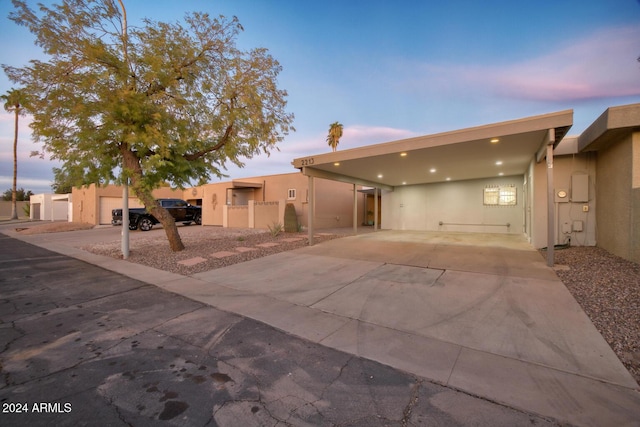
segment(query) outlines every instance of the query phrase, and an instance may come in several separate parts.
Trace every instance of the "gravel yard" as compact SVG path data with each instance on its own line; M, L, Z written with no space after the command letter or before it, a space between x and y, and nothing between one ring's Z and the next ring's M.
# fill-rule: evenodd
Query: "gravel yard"
M634 263L613 255L598 247L573 247L555 251L555 262L560 268L555 269L557 274L611 347L636 380L640 384L640 264ZM565 265L569 269L562 269Z
M235 264L285 251L308 246L308 233L288 233L282 232L274 236L268 231L253 229L234 229L213 227L179 226L178 229L186 249L179 252L172 252L168 245L166 236L163 230L154 228L152 232L131 232L130 255L128 261L179 274L189 275ZM121 242L109 242L83 247L86 251L121 259ZM340 235L320 232L315 235L315 241L320 242L340 237Z

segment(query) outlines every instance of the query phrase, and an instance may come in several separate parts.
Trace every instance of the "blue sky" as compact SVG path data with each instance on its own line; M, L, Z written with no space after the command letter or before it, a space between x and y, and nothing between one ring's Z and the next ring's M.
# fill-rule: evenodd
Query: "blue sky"
M130 24L144 17L159 21L180 21L187 12L199 11L238 17L245 30L237 40L242 48L266 47L284 68L278 79L281 88L288 90L288 111L295 113L294 131L279 146L281 151L247 160L244 169L231 168L227 171L231 179L295 171L290 163L293 158L330 151L325 141L329 124L339 120L345 127L339 150L420 135L442 132L574 108L574 125L569 134L579 134L609 106L640 102L640 4L638 0L483 1L335 0L312 1L288 0L157 0L152 3L141 0L125 0ZM6 18L12 7L10 0L0 0L0 63L19 66L40 54L29 33ZM22 120L19 142L18 185L37 193L50 191L52 161L28 157L31 151L40 148L30 140L27 118ZM0 109L0 191L11 187L13 126L13 116ZM0 76L0 93L6 93L12 86L3 72Z

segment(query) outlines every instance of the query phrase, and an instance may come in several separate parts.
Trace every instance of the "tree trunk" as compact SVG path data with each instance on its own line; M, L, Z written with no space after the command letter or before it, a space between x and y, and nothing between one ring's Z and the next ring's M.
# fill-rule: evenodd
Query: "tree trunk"
M171 250L175 252L181 251L185 249L184 245L179 234L175 221L171 214L163 207L156 206L150 210L150 211L155 218L159 220L162 225L170 245Z
M142 171L138 157L126 147L121 146L121 153L123 157L124 168L130 172L131 187L138 198L143 203L145 207L162 225L168 240L171 250L175 252L182 251L185 247L178 232L175 221L171 215L165 208L158 206L150 190L148 190L143 186L139 184L142 177Z
M12 196L12 207L11 220L18 219L17 208L17 153L18 131L18 126L19 108L16 108L15 113L15 126L14 133L13 156L13 173Z

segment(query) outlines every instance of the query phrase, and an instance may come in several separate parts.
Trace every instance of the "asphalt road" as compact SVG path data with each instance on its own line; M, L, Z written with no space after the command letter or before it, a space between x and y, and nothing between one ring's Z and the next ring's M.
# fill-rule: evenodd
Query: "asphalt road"
M338 425L343 426L512 426L555 425L547 420L468 395L376 363L302 340L253 320L228 313L86 263L16 240L0 234L0 426L100 425L268 426Z

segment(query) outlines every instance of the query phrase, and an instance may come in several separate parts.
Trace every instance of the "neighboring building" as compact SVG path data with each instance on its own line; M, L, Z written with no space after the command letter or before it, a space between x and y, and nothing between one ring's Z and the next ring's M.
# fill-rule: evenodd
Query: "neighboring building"
M71 204L72 198L72 194L56 194L43 193L30 196L30 219L33 220L60 221L67 221L71 222L73 219L73 214Z
M181 198L194 205L202 205L202 225L244 228L267 228L275 223L283 223L284 208L287 203L291 203L295 206L301 226L306 226L308 215L308 178L298 173L292 173L248 178L211 184L182 190L163 188L154 191L154 198ZM100 225L111 224L111 210L122 207L122 187L112 185L100 186L93 184L80 188L73 188L73 215L74 221ZM316 198L321 201L315 208L315 217L318 228L352 227L353 186L333 181L320 180L315 187ZM130 193L129 207L143 207L142 203ZM363 206L363 199L359 199L359 205Z
M72 189L73 211L72 217L74 222L78 222L99 225L111 224L111 209L122 208L123 187L111 185L103 186L99 186L95 184L90 185ZM168 187L164 187L153 191L153 195L157 198L183 198L183 191L179 190L174 190ZM143 207L143 205L129 190L129 208Z
M597 245L624 258L640 262L640 103L610 108L579 137L564 137L573 123L573 111L569 110L510 121L295 159L293 165L311 179L321 178L370 187L379 195L380 224L383 229L511 233L524 234L536 248L570 242L574 245Z
M265 228L275 222L282 222L285 203L292 203L295 207L300 224L306 227L308 223L309 195L308 178L299 173L291 173L240 179L231 181L204 185L197 190L202 191L203 225L211 225L233 227ZM316 228L353 227L352 207L353 203L353 185L327 180L319 180L315 187L315 197L319 202L315 208ZM362 211L363 199L359 198L360 211ZM262 215L256 213L259 209ZM193 190L186 190L187 194Z

